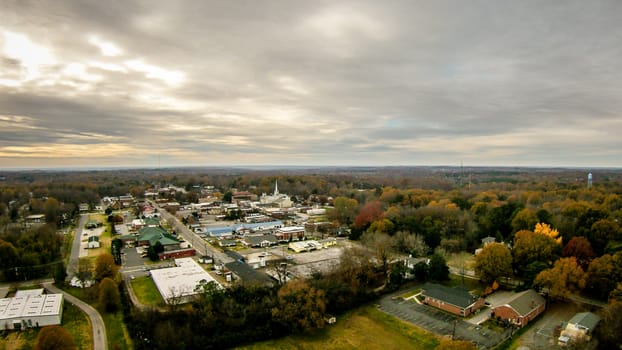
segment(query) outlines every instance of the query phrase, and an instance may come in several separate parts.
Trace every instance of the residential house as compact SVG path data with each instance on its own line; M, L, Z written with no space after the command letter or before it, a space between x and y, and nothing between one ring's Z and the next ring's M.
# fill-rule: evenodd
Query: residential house
M565 328L562 331L558 339L558 345L565 346L572 342L581 340L590 341L595 328L600 321L600 317L593 313L589 312L581 312L572 317L567 323Z
M492 316L510 323L519 327L523 327L524 326L544 311L546 307L546 301L542 296L533 289L530 289L525 291L518 293L505 304L494 307L492 311Z
M275 245L277 244L277 240L276 236L272 235L264 235L260 236L245 236L242 242L245 246L250 247L266 247L270 246Z
M219 240L219 246L224 247L232 247L237 245L237 240L233 239L221 239L223 240Z
M493 243L496 243L496 238L491 236L488 236L481 239L482 245L482 247L475 250L475 255L477 255L487 246Z
M89 249L93 249L100 248L100 245L99 236L90 236L89 238L88 236L87 248Z
M437 284L427 283L422 288L422 292L421 294L424 298L423 303L460 316L467 316L469 315L483 306L485 302L483 298L470 294L468 290L462 287L455 287L453 288Z
M145 227L145 221L142 219L133 219L131 223L131 226L133 230L139 230Z
M34 225L45 224L46 220L44 214L32 214L34 215L29 215L25 217L25 223L27 227L33 226Z
M488 245L496 242L496 238L491 236L488 236L481 239L482 245L484 247L488 246Z
M405 261L405 265L408 271L414 269L415 265L419 264L420 263L424 263L429 266L430 259L425 257L418 257L420 258L409 256Z

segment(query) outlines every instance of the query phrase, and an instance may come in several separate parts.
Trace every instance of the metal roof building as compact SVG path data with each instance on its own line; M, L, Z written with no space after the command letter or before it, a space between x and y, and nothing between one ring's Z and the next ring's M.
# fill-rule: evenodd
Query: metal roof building
M150 273L156 286L164 300L167 304L188 302L193 295L197 294L195 290L196 286L202 282L206 283L213 282L220 286L220 284L199 265L191 258L181 258L175 260L176 267L151 270Z
M41 327L51 325L57 325L61 324L63 307L63 294L43 294L43 289L26 291L18 291L15 297L11 298L4 298L0 299L0 327L3 329L16 329L16 330L34 327Z

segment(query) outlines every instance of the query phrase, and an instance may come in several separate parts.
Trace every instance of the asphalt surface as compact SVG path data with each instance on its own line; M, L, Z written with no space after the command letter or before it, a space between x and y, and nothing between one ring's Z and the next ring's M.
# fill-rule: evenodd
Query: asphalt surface
M92 326L93 350L108 350L106 329L101 315L93 307L68 293L67 293L53 285L53 281L51 282L46 282L42 284L45 289L52 293L63 293L65 300L76 306L86 313L90 320Z
M47 282L42 285L49 291L55 293L62 293L67 301L83 310L89 318L92 326L94 350L103 350L108 349L106 330L103 320L97 310L92 307L88 304L54 286L52 282ZM80 245L84 227L88 219L88 214L83 214L80 218L75 232L69 263L67 267L67 272L69 281L77 273L79 260L80 249Z
M203 255L213 256L216 263L226 263L233 262L234 260L219 250L213 247L198 235L192 231L181 222L173 215L164 209L160 207L154 202L149 202L156 208L157 208L163 219L172 224L173 228L178 236L182 237L193 246L192 247L200 254Z
M88 218L88 214L82 214L78 222L74 235L71 253L69 263L67 267L67 273L69 281L74 277L78 270L79 257L80 251L80 245L82 237L84 226L86 225Z
M456 339L471 341L476 343L478 347L491 348L498 344L509 335L509 330L505 333L498 333L486 328L481 328L466 322L460 317L436 309L430 306L425 305L421 305L413 301L406 301L394 294L390 294L380 299L379 304L382 311L436 334L443 336L454 335Z

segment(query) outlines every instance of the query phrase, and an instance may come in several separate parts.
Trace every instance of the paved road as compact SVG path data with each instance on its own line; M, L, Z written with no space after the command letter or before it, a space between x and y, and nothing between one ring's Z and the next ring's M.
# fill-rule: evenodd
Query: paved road
M46 282L42 284L45 289L52 293L63 293L65 300L78 307L88 315L92 326L93 350L108 350L106 330L103 320L99 313L93 307L68 293L67 293L53 285L53 282Z
M164 209L160 207L154 202L150 202L160 213L163 219L172 224L175 231L178 235L184 238L187 242L191 243L192 247L200 254L203 255L214 256L216 263L226 263L233 262L234 260L219 250L209 244L197 234L193 232L174 216Z
M69 263L67 267L67 273L69 281L76 274L78 270L78 266L80 250L80 245L82 237L84 226L86 225L88 218L88 214L82 214L78 222L74 235L73 242Z
M101 350L108 349L105 325L101 316L95 309L86 303L54 286L52 282L47 282L42 285L49 291L55 293L62 293L67 301L75 305L84 311L90 319L92 326L94 350ZM78 267L81 241L84 227L88 220L89 214L83 214L78 221L77 227L75 231L71 254L69 264L67 268L68 279L71 279L78 272Z

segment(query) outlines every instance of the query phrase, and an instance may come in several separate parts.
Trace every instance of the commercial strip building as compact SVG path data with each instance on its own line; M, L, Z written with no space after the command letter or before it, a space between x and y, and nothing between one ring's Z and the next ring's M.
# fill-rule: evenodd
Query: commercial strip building
M328 238L320 241L314 240L296 241L288 244L288 248L296 253L305 252L327 248L336 245L337 242L335 238Z
M150 274L163 299L167 304L182 303L189 302L193 296L197 294L196 288L199 284L213 282L221 287L219 283L191 258L175 259L175 267L151 270Z
M27 328L48 326L61 324L63 308L63 294L43 294L43 289L35 289L33 290L23 290L17 291L14 297L0 299L0 325L1 329L10 330L19 330Z

